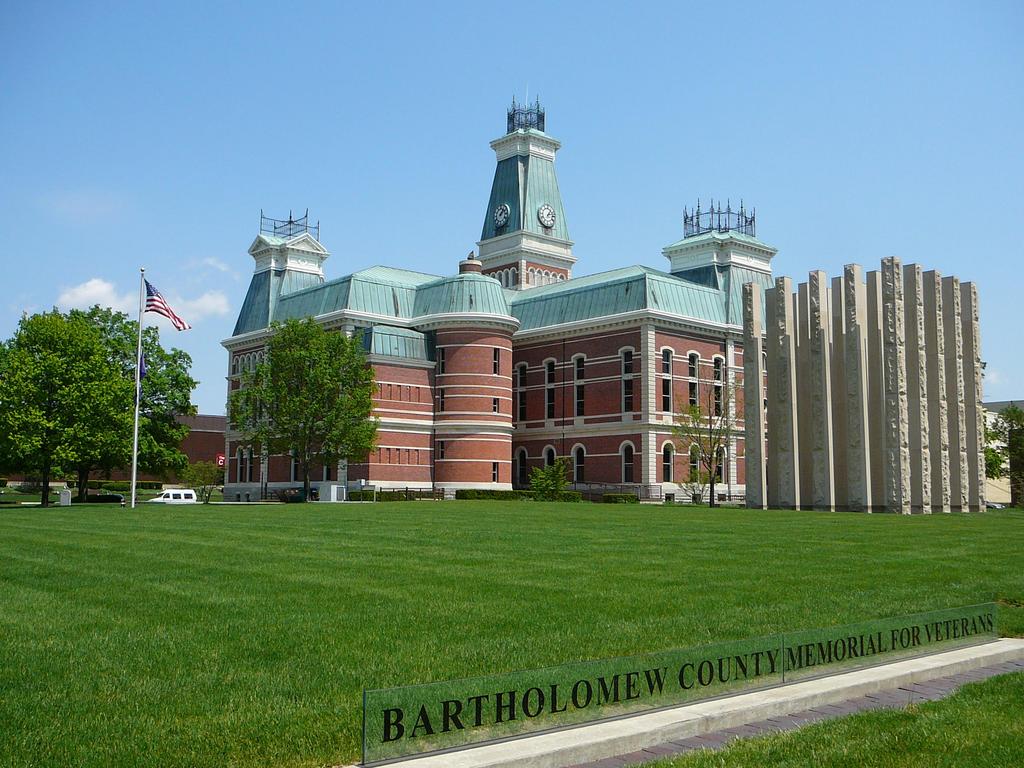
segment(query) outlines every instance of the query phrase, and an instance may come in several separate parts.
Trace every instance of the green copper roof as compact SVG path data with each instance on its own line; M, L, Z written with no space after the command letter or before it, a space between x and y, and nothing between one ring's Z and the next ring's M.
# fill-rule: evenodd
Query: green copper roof
M633 266L568 281L521 291L508 291L512 304L512 314L520 320L520 331L600 318L645 309L649 309L706 322L727 323L727 292L697 284L679 277L642 266Z
M539 234L543 234L569 241L568 230L553 161L535 156L513 156L498 162L492 184L491 193L481 235L481 240L522 230ZM537 217L539 208L545 204L551 205L555 213L555 223L549 232L545 232ZM494 210L503 203L510 207L509 222L500 230L495 229Z
M383 325L377 325L363 330L363 345L366 352L370 354L426 361L434 359L434 349L432 336L409 329Z
M510 316L509 306L500 284L493 278L476 273L464 273L428 284L419 288L416 293L415 316L419 317L445 313L479 313L504 316Z

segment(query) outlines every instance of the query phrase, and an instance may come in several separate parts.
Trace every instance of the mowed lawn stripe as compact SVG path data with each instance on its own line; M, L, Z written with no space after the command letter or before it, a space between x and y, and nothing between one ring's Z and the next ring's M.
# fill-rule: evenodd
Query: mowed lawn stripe
M1024 595L1023 514L1013 512L925 517L500 502L412 503L329 506L145 508L0 509L0 717L14 737L0 741L0 764L313 766L351 761L360 753L361 689L458 677L685 646ZM1004 608L999 619L1009 632L1024 635L1024 610Z

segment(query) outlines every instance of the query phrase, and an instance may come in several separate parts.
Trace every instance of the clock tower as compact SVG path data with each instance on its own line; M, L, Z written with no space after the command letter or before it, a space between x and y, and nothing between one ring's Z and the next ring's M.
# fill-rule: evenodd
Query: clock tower
M489 144L496 153L497 164L480 240L478 244L483 273L496 278L507 288L522 289L571 279L571 266L575 263L554 167L555 154L562 144L545 132L545 113L538 100L532 105L512 104L507 113L507 133Z

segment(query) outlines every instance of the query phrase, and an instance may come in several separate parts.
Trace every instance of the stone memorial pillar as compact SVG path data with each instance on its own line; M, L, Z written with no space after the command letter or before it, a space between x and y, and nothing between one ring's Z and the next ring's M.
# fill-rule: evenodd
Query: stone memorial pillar
M772 459L768 464L768 500L771 507L800 508L800 480L796 377L796 333L791 279L782 277L776 280L774 287L766 291L766 308L770 321L768 332L769 359L768 454Z
M952 276L942 278L943 323L946 344L944 358L946 382L949 448L951 508L956 511L969 511L968 495L969 487L966 432L965 399L965 385L963 369L963 330L961 320L961 290L958 278Z
M847 455L848 450L845 341L845 296L842 276L832 279L829 294L829 304L831 311L830 347L832 426L835 507L839 509L849 509Z
M882 288L880 271L869 271L866 276L867 325L868 341L868 389L869 433L871 437L870 453L871 495L873 509L884 510L886 505L885 484L885 453L884 446L885 424L885 386L883 352Z
M983 393L982 368L980 353L980 320L977 287L972 283L961 283L961 309L963 344L963 362L965 393L964 397L968 475L968 503L971 511L985 511L985 502L984 414L982 405Z
M929 436L929 448L931 471L931 490L932 510L938 512L950 512L949 426L946 391L945 346L941 277L937 271L932 270L923 273L924 288L925 350L927 369Z
M883 366L885 397L884 467L885 477L885 504L889 511L904 514L911 514L908 418L905 348L904 305L901 265L899 260L892 256L882 260Z
M764 391L764 347L762 313L762 289L754 283L746 283L743 287L744 334L743 355L744 368L743 407L745 458L745 499L747 508L758 509L767 509L767 491L764 456L766 435L765 430Z
M811 492L810 503L816 509L835 510L835 495L832 424L832 375L830 361L830 337L831 314L828 302L828 277L824 271L813 271L809 273L808 290L808 367L800 372L801 378L808 381L810 423L809 428L811 463Z
M801 507L812 508L813 486L813 458L811 432L812 419L810 381L807 373L810 365L810 320L809 291L807 283L800 283L792 299L794 306L795 342L796 362L795 368L796 384L796 399L794 406L796 413L800 449L798 456Z
M906 365L911 502L912 511L916 513L931 513L932 508L927 369L923 271L919 264L910 264L903 268Z
M856 511L871 511L872 505L870 402L869 348L866 286L860 265L846 265L842 281L844 334L842 348L838 350L844 360L843 388L839 390L839 397L845 400L846 428L845 432L846 448L845 458L846 470L846 508ZM834 286L833 297L837 293Z

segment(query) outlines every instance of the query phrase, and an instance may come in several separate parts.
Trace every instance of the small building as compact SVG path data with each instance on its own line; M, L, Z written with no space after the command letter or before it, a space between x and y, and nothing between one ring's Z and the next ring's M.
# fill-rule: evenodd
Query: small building
M323 268L329 254L307 217L278 220L261 216L261 229L249 249L255 269L232 336L225 340L229 392L239 387L242 373L261 361L271 322L312 316L326 328L361 337L376 379L375 415L381 420L377 447L363 462L315 467L313 482L363 481L378 487L510 488L527 486L530 469L569 456L577 486L624 485L655 497L674 491L690 475L691 455L672 437L675 414L703 401L727 412L736 427L723 457L719 493L737 499L744 493L743 424L732 399L721 396L730 386L742 390L742 286L749 281L768 288L775 249L755 238L755 213L728 205L684 211L682 238L663 248L663 269L637 265L574 278L576 259L554 165L560 142L545 131L545 110L537 103L509 108L505 134L490 143L497 160L476 255L460 261L455 275L420 272L417 264L377 266L328 280ZM300 482L297 463L288 455L266 456L229 427L225 437L226 497L252 497Z

